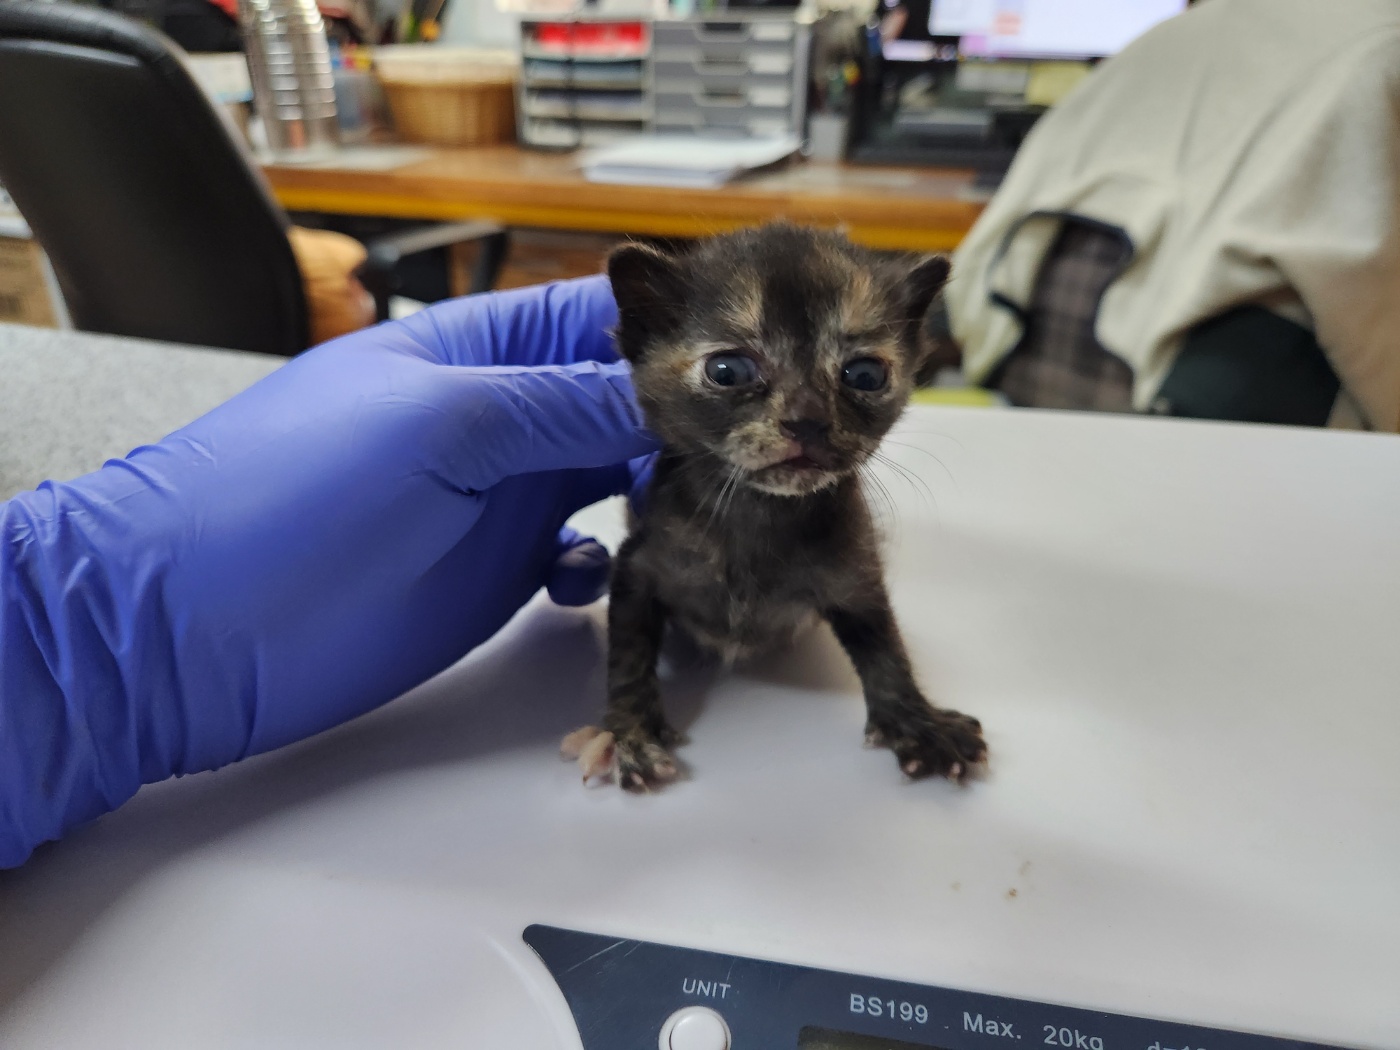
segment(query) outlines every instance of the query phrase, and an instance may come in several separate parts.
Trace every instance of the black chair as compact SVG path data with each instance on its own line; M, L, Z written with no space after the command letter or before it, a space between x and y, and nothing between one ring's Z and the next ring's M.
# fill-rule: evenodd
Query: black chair
M187 71L179 48L162 35L120 15L89 7L24 0L0 0L0 179L50 259L75 327L90 331L290 355L308 346L308 320L300 273L287 238L288 221L250 158ZM410 254L468 241L481 241L471 290L489 289L504 259L508 236L498 224L479 222L435 225L407 231L373 242L359 276L375 297L378 315L385 318L399 260Z

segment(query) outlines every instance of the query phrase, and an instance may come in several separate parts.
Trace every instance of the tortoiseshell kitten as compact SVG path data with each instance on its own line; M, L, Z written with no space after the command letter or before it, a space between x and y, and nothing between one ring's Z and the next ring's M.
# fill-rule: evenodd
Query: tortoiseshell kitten
M784 644L815 615L826 618L857 669L868 706L867 742L889 746L908 776L942 775L961 781L986 752L977 719L929 704L917 685L886 594L877 538L857 473L906 406L921 356L920 326L949 269L944 257L882 257L837 235L780 223L709 239L678 258L635 243L614 250L607 265L620 316L616 339L633 368L637 394L650 426L664 443L643 512L614 561L609 618L608 707L601 728L587 727L565 738L564 754L578 758L585 777L612 775L627 790L644 790L675 778L678 769L669 749L680 741L661 710L656 664L667 625L729 660Z

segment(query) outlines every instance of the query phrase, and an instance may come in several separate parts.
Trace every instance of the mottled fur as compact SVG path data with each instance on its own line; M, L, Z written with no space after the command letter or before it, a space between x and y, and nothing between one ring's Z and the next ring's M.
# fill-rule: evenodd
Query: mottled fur
M609 617L608 706L602 729L570 737L569 754L583 754L584 774L612 773L626 789L644 789L676 775L669 749L678 741L661 708L655 664L667 624L729 660L782 645L815 616L825 617L851 658L865 690L868 740L891 747L908 776L944 775L961 780L986 752L976 719L929 705L917 686L886 595L878 545L857 472L904 409L921 360L919 329L931 301L947 276L945 259L879 256L832 234L781 224L710 239L676 258L640 245L621 246L609 259L609 272L621 315L617 335L621 351L633 365L637 392L649 423L665 444L641 516L615 560ZM705 374L709 355L740 349L757 363L761 380L746 387L722 387ZM843 368L856 359L882 362L889 378L883 389L863 392L841 382Z

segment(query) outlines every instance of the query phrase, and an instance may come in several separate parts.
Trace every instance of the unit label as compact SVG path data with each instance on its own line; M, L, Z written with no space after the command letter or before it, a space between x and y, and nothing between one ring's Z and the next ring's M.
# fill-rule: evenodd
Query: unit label
M723 982L702 980L694 977L685 977L682 982L682 990L684 994L706 998L719 999L727 998L731 985Z

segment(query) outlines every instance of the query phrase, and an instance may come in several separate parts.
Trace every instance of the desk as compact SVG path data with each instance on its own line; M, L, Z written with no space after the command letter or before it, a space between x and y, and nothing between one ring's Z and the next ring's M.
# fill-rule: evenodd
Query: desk
M618 186L587 182L575 167L576 158L507 146L434 150L428 158L388 170L369 170L367 165L266 166L265 171L281 204L292 210L436 220L491 218L508 225L659 236L696 237L778 218L826 226L843 225L854 240L876 248L931 251L950 250L958 244L982 210L970 171L914 168L876 168L805 162L751 177L718 189Z
M0 501L47 479L66 480L99 468L104 461L179 428L287 362L284 357L209 349L193 349L160 342L0 323L0 433Z

